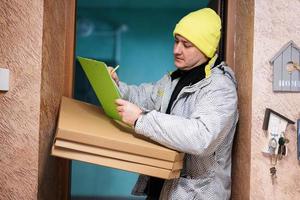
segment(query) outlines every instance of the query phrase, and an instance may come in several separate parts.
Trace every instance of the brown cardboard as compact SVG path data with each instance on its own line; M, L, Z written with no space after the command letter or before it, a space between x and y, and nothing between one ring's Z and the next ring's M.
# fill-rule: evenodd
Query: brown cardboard
M70 159L78 160L119 169L143 174L168 179L179 177L183 164L183 160L184 154L160 145L144 137L138 136L133 129L121 123L108 118L100 108L93 105L64 97L63 96L60 110L57 131L52 149L52 155Z
M55 147L59 148L63 148L71 150L79 151L85 153L107 157L113 158L126 161L138 163L151 166L157 167L174 171L174 170L178 170L182 169L183 164L183 160L174 162L148 157L143 156L114 150L83 144L64 140L61 140L57 139L54 144Z
M100 108L95 106L72 99L63 97L62 100L57 133L56 138L59 139L95 146L129 153L173 162L183 160L184 154L167 148L158 144L137 137L133 130L127 127L123 126L107 117Z
M114 168L143 174L151 176L158 177L165 179L169 179L178 178L180 174L180 170L178 170L174 171L156 167L141 164L132 162L129 162L112 158L96 155L91 154L73 150L53 146L52 149L52 155L69 159L82 161L86 162L100 165Z

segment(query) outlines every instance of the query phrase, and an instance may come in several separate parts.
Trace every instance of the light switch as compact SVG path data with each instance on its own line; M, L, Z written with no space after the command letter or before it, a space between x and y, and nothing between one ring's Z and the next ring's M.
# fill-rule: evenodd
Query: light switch
M9 89L9 69L0 68L0 91L8 91Z

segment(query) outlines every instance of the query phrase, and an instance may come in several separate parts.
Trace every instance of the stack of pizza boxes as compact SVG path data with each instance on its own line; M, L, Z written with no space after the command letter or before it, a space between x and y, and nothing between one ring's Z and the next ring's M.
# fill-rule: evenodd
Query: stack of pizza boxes
M61 104L56 134L52 148L52 155L69 159L82 161L95 164L157 177L168 179L178 178L183 165L183 160L184 154L160 145L146 138L142 137L135 133L131 127L114 120L106 116L101 108L93 105L64 97L63 96Z

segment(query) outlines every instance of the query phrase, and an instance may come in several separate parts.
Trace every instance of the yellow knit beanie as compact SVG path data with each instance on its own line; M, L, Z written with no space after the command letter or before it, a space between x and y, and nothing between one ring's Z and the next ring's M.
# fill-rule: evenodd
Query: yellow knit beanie
M221 20L218 14L213 10L209 8L205 8L190 13L181 19L176 26L174 30L173 35L178 34L182 36L188 40L192 43L202 52L209 58L213 57L217 49L219 43L221 32Z

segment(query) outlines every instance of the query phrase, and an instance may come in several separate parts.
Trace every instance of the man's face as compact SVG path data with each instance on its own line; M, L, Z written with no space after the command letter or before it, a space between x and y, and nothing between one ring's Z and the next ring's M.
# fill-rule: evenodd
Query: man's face
M183 37L177 34L175 36L174 51L173 49L174 59L174 63L177 68L183 70L189 70L193 68L202 64L208 60L208 58L196 47L193 44Z

